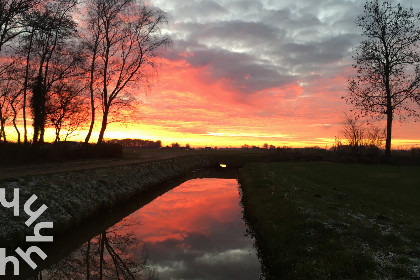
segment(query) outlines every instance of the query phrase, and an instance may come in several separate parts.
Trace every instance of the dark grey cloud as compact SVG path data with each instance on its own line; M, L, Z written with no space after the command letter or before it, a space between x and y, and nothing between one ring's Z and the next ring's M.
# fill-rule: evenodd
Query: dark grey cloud
M194 67L202 67L206 66L210 70L210 74L213 79L225 79L230 80L237 91L245 93L251 93L268 88L276 87L280 87L294 81L296 77L281 73L279 68L266 62L265 63L257 60L251 55L241 53L237 53L219 49L211 49L209 50L201 50L194 53L194 56L189 57L185 60Z
M289 9L283 9L279 10L267 10L262 13L261 17L261 21L265 22L271 25L284 28L288 30L290 35L295 34L298 30L313 29L317 26L322 24L318 17L316 15L308 13L309 14L297 14L293 12Z
M311 41L303 43L296 43L292 42L284 44L277 54L278 56L282 56L282 54L287 53L287 56L284 56L284 60L290 64L295 66L302 65L323 65L330 64L335 62L342 61L352 55L350 49L353 47L352 36L344 35L340 36L337 36L318 42Z
M194 57L189 57L188 61L193 66L207 66L213 79L229 79L235 89L247 94L265 89L299 81L307 84L308 90L315 74L320 79L328 78L338 73L347 74L343 71L352 64L352 50L361 39L360 32L354 22L356 18L363 10L364 0L351 0L341 1L321 0L317 1L305 0L284 1L270 0L210 0L202 1L198 0L184 1L155 0L157 5L168 11L173 20L168 31L173 35L175 48L168 58L173 59L181 59L177 54L186 51L194 53ZM414 8L420 8L420 3L412 2Z
M261 22L249 22L236 20L234 21L227 21L204 24L200 25L198 30L191 37L196 40L205 40L213 39L219 41L219 42L223 40L230 43L235 42L243 42L255 48L255 44L259 45L269 43L280 39L284 37L285 33L284 31Z
M178 1L179 5L177 7L177 12L176 14L177 18L177 22L180 18L183 21L198 21L203 18L211 16L217 18L222 16L228 14L228 11L221 5L213 1Z

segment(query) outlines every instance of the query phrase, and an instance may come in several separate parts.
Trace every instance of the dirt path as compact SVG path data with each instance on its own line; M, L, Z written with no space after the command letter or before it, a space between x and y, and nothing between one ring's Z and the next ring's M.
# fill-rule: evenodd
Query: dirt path
M18 165L11 167L0 167L0 180L3 180L12 178L36 175L40 175L74 171L98 168L135 164L148 161L166 159L184 155L186 154L185 152L161 151L142 151L140 152L133 152L125 153L124 158L110 159L99 159L77 160L65 162L49 163L26 164Z

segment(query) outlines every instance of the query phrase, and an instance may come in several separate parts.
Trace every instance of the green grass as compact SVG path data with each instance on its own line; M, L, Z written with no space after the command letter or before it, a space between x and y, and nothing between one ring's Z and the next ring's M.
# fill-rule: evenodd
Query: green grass
M243 200L246 218L255 236L268 279L408 279L420 277L420 168L415 166L399 166L322 163L269 163L267 164L252 164L240 170L240 182L244 192Z

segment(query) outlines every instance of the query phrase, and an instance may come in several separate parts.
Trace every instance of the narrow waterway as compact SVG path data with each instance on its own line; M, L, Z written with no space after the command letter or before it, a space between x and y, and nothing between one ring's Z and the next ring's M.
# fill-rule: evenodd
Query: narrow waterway
M222 179L208 178L206 179L192 179L167 192L141 208L106 230L48 269L41 272L43 279L159 279L163 280L188 279L207 279L211 280L234 279L259 279L261 267L251 237L246 235L246 226L243 218L237 179Z

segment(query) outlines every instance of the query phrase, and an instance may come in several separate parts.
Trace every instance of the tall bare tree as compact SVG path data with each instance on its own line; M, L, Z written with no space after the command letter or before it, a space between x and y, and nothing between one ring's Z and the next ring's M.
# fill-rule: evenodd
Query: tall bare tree
M5 128L8 120L12 118L12 122L17 134L18 138L18 143L20 143L20 132L17 126L16 119L17 119L18 109L21 104L21 94L19 82L19 64L16 60L12 60L10 63L6 63L0 67L0 141L2 137L5 142L6 140L6 133Z
M76 24L69 13L77 5L77 0L56 0L47 2L42 12L36 11L33 15L34 19L33 21L35 34L33 40L33 46L36 57L33 57L37 64L37 71L35 79L32 86L32 93L31 106L33 118L34 133L33 138L33 143L44 142L44 134L47 115L46 106L48 95L51 89L56 82L68 79L74 65L74 57L68 55L68 48L72 37L76 32L75 26Z
M31 61L33 53L34 38L38 28L38 24L36 22L36 17L33 13L29 13L24 16L25 23L26 21L27 23L25 27L26 32L21 36L19 44L20 47L17 51L18 54L22 56L22 64L26 66L23 72L22 92L23 98L22 102L22 106L24 137L24 143L27 144L28 143L27 120L27 104L28 96L30 81L33 80L35 66L31 68Z
M392 125L395 115L405 116L407 114L416 117L420 116L417 111L420 104L420 59L419 50L420 32L418 24L420 18L420 14L414 12L412 8L406 8L399 3L395 4L391 1L384 1L381 5L378 0L366 1L363 14L359 16L356 22L358 26L362 28L362 35L367 38L362 41L356 50L355 58L356 62L354 66L357 70L357 74L349 80L349 90L346 100L367 115L386 116L387 123L386 128L386 158L391 158Z
M101 19L99 15L101 14L101 6L94 1L88 1L89 9L88 14L86 20L86 27L83 33L84 35L84 42L90 57L90 62L89 69L87 69L87 73L89 73L88 82L89 93L90 101L90 109L91 115L90 124L87 135L85 139L85 144L89 143L94 126L95 122L95 91L97 87L96 83L98 78L95 74L97 66L97 61L99 58L100 48L102 44L103 37Z
M2 0L0 3L0 53L4 56L4 46L16 39L21 37L27 33L28 29L28 15L33 11L39 8L40 0ZM22 105L24 125L24 141L27 142L26 115L26 89L23 95L23 103ZM13 111L17 108L12 106ZM17 110L14 119L17 117ZM18 46L21 47L20 41ZM17 105L16 101L13 105ZM18 132L18 137L21 135ZM6 73L0 73L2 75Z
M146 83L145 77L150 74L150 67L155 67L155 58L160 55L161 47L165 47L171 43L170 37L161 34L160 29L161 25L167 22L167 16L160 10L135 0L89 0L89 14L91 18L90 23L94 32L90 46L97 48L92 48L91 81L90 85L99 91L101 97L102 113L102 121L98 143L102 143L112 105L124 103L131 94L127 89L141 82ZM93 88L91 88L91 96L93 97ZM92 113L94 109L92 100ZM89 141L90 133L86 140Z

